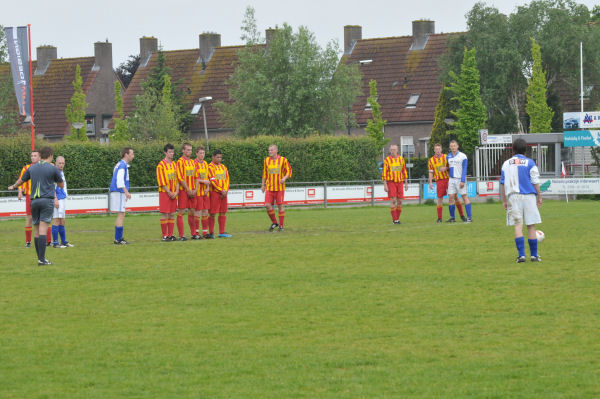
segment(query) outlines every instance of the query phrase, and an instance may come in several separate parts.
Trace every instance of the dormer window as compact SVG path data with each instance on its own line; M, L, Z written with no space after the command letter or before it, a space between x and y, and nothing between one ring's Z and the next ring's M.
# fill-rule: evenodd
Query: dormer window
M364 60L360 60L359 63L362 67L362 65L367 65L372 63L374 61L371 59L366 59Z
M416 108L416 105L419 99L421 94L420 93L414 94L415 93L411 94L408 101L406 105L406 108Z
M372 107L369 101L367 100L364 110L369 111L373 110L372 109ZM379 96L377 96L376 98L377 102L379 100Z

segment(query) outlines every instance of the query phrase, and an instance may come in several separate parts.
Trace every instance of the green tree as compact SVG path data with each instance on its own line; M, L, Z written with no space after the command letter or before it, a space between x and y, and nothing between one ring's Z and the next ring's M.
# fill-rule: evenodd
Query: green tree
M389 142L389 139L385 138L384 129L386 122L382 117L381 107L378 101L377 82L372 78L369 83L370 91L370 95L367 100L370 105L372 113L372 118L368 120L365 130L368 136L374 139L379 150L383 149L385 145Z
M541 52L540 47L533 38L531 40L532 44L531 51L533 62L531 76L527 90L527 100L526 111L530 118L530 124L529 129L530 133L547 133L552 131L551 123L554 113L547 103L546 90L546 75L542 67Z
M306 27L300 27L297 32L293 32L291 27L285 24L275 32L267 45L257 44L260 37L257 32L253 11L250 7L246 12L242 37L247 38L246 46L238 52L238 65L228 81L230 86L229 95L232 103L218 102L214 105L219 111L221 119L227 126L235 129L237 134L243 137L268 134L273 135L302 137L318 132L328 133L338 128L344 129L347 118L347 107L360 92L360 77L357 65L348 65L339 62L337 42L330 42L323 50L316 42L314 35Z
M452 100L451 102L452 95L451 91L444 85L438 98L438 102L436 106L433 127L432 125L432 130L429 143L429 153L434 154L434 146L437 142L441 144L444 152L448 152L449 148L448 137L448 127L446 121L448 119L452 116Z
M89 105L86 101L86 96L82 88L83 81L81 75L81 69L79 64L77 64L75 74L75 80L71 83L73 84L74 92L71 98L71 103L67 105L66 114L67 120L70 126L70 134L67 138L67 140L74 141L87 141L88 139L86 131L85 121L86 109ZM72 124L77 122L83 124L83 128L79 129L75 129Z
M181 134L178 128L177 113L177 109L172 99L172 90L171 81L169 75L163 75L164 82L162 90L161 99L155 110L156 125L155 126L156 137L163 140L175 142L181 140Z
M113 130L111 134L111 139L118 141L125 141L130 139L131 137L128 131L127 121L124 117L123 104L123 100L121 92L121 84L119 80L115 80L114 88L115 94L115 105L116 117L113 118L114 126Z
M460 75L457 76L454 72L450 71L450 76L453 80L450 87L455 95L454 99L458 101L458 107L457 111L453 112L457 120L454 124L457 137L462 149L466 153L471 153L474 149L478 142L479 130L485 127L486 115L486 109L481 99L480 90L479 73L476 61L476 51L474 48L470 50L464 48L464 58L461 67Z

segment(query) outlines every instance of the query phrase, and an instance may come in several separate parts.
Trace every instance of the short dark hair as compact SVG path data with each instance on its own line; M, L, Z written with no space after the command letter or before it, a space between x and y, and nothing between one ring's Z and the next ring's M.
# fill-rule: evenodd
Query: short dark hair
M199 145L196 149L196 153L198 153L198 151L203 150L201 151L205 151L205 148L201 145Z
M170 143L167 143L164 147L164 151L165 153L169 150L174 150L174 145Z
M134 149L131 147L124 147L121 151L121 155L122 159L125 155L130 154L128 153Z
M441 143L435 143L434 146L434 148L440 146L438 147L442 147Z
M40 156L42 159L46 159L53 155L53 150L51 147L45 146L47 147L43 147L40 152Z
M458 144L457 140L454 139L450 141L449 144L453 143L453 142L457 144L458 146Z
M212 155L215 156L223 153L222 152L222 151L218 149L214 150Z
M37 149L34 149L30 152L33 153L35 152L39 154L41 152Z
M513 151L515 154L519 154L523 155L526 153L527 145L526 141L522 138L518 138L514 140L512 145Z
M184 150L186 146L192 147L192 145L190 143L186 142L185 141L182 145L181 150Z

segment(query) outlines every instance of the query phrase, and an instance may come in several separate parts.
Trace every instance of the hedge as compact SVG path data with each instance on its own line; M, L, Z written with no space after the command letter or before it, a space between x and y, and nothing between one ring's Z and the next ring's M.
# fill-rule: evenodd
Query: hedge
M223 162L229 169L232 184L260 184L263 160L268 154L268 145L274 143L278 145L280 154L288 158L293 169L293 181L346 181L379 179L380 174L377 167L378 153L374 141L368 137L318 136L301 139L287 139L279 137L262 136L248 139L227 139L210 142L211 151L219 148L223 153ZM101 188L108 187L114 166L120 158L120 151L125 144L134 148L135 156L130 169L131 186L156 186L155 167L163 157L163 143L151 142L114 143L103 145L96 142L75 143L63 141L55 143L36 142L36 147L40 148L45 145L53 147L55 156L62 155L66 160L65 174L70 188ZM5 188L14 182L23 166L29 162L31 145L28 137L0 137L0 182ZM181 155L181 144L176 143L176 159ZM191 142L194 149L203 142Z

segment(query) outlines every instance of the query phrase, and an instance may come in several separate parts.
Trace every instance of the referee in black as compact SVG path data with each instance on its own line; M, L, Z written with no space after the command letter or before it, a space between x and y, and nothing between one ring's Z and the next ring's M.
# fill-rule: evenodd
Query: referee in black
M24 182L31 180L31 210L35 236L34 242L38 257L38 267L53 264L45 258L46 246L46 233L49 225L52 220L54 206L55 192L55 183L63 189L64 183L58 168L51 164L53 157L53 150L49 147L43 147L40 152L41 161L31 166L13 185L8 187L9 190L13 190ZM45 235L40 235L41 231Z

